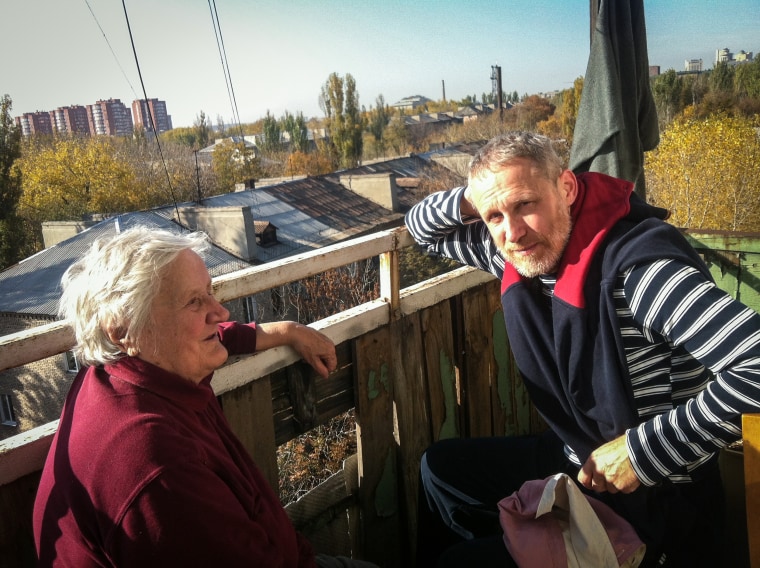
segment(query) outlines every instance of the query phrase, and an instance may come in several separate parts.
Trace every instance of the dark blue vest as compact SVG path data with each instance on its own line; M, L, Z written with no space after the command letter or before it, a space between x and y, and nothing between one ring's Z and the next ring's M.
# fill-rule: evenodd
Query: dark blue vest
M578 197L572 207L573 229L558 270L554 295L550 300L542 293L540 280L523 278L507 262L502 282L502 303L509 340L516 361L533 403L552 429L574 450L583 464L593 450L640 423L633 396L619 324L614 305L613 292L619 273L634 265L666 258L678 259L700 268L709 278L709 272L698 255L676 228L662 221L666 211L645 204L633 192L633 184L598 173L578 174Z

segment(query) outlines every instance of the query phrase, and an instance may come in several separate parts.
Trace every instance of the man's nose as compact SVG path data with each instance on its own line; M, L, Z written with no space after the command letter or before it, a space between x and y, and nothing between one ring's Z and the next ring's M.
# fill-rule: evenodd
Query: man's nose
M525 234L525 224L521 218L505 216L502 225L503 230L506 242L517 243Z

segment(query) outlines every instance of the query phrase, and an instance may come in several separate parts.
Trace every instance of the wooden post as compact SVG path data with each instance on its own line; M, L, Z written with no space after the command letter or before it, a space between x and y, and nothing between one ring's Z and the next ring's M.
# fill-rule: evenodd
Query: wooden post
M747 518L747 526L750 562L750 566L760 566L760 414L743 415L742 423L744 462L745 487Z

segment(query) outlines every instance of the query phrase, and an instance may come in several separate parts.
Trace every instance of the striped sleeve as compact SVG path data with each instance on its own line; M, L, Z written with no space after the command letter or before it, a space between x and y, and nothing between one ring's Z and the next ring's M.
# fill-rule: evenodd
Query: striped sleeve
M447 191L433 193L417 204L406 214L405 221L410 233L417 243L425 247L428 252L448 257L461 263L487 271L501 279L504 268L504 260L493 243L491 236L482 220L476 218L463 221L460 212L460 203L466 188L460 187Z
M651 485L683 467L691 468L709 459L718 449L741 437L741 414L760 411L760 314L728 296L692 266L673 260L661 260L632 269L625 282L625 293L634 319L651 342L664 337L674 351L683 350L709 370L712 376L705 389L684 402L675 403L672 409L649 419L627 432L627 442L634 469L642 483Z

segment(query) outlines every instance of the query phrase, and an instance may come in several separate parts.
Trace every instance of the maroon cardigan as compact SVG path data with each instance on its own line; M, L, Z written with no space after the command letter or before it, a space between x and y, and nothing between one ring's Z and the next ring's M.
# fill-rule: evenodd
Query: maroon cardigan
M230 428L210 386L211 375L197 385L140 360L129 356L111 365L83 369L73 383L64 406L60 423L42 474L34 510L34 535L41 566L243 566L314 567L314 554L308 542L295 531L278 498ZM254 325L222 324L219 333L230 354L253 352L257 341Z

